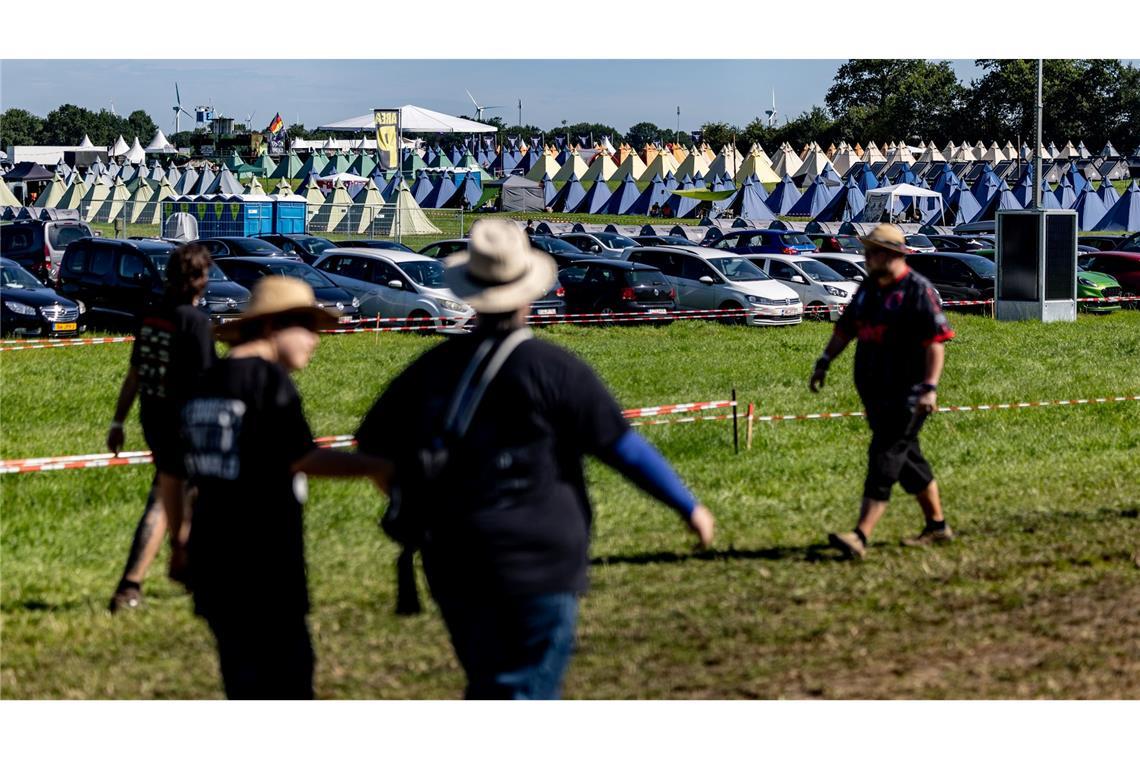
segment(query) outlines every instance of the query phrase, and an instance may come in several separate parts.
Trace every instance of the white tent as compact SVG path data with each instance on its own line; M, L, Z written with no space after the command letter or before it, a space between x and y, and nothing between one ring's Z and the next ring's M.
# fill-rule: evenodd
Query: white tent
M935 143L932 140L918 160L928 162L943 161L947 160L943 153L935 147Z
M894 215L903 209L903 199L912 199L917 205L922 199L926 199L924 206L929 205L929 210L923 213L923 219L929 218L930 212L936 208L938 213L934 218L940 221L944 212L942 193L907 184L887 185L870 190L866 194L866 204L862 213L863 220L869 222L878 222L885 213Z
M845 176L852 166L861 161L860 158L851 147L844 145L837 152L832 160L833 167L840 176Z
M125 155L129 152L130 148L126 143L123 137L119 135L109 152L109 156L116 157Z
M160 128L158 129L149 144L144 149L146 153L166 153L175 152L175 148L168 140Z
M687 174L691 177L695 177L698 173L704 176L708 176L710 172L710 166L707 162L702 154L699 151L695 152L690 152L679 165L674 172L675 176L682 177ZM731 177L736 172L729 172Z
M412 105L400 106L400 128L404 132L441 133L492 133L498 130L494 126L438 112ZM374 133L376 128L373 113L363 115L319 126L319 130L339 132L357 132Z
M358 234L365 234L369 229L380 216L385 205L383 198L374 181L370 178L367 183L356 195L349 216L349 229Z
M310 226L313 231L332 232L349 232L347 217L352 204L352 200L341 181L337 180L332 192L326 198L324 202L318 209L310 221Z
M781 177L786 176L794 176L802 164L802 161L789 144L785 142L776 153L776 157L772 165L774 173Z
M17 197L12 193L7 184L1 177L0 179L0 206L20 206L22 205Z
M878 146L874 141L870 141L867 147L864 151L860 159L868 164L886 161L886 158Z
M132 145L125 155L126 160L131 164L138 164L141 162L145 161L145 152L137 136L136 135Z
M92 149L95 147L86 133L78 147L84 149Z
M401 236L408 235L440 235L440 231L428 218L413 197L406 182L401 179L395 199L390 205L395 207L391 213L382 213L373 227L372 234L378 237L390 237L398 232Z
M720 176L726 173L735 179L737 174L741 171L745 160L734 144L726 144L714 157L709 164L708 171L716 176Z
M889 151L885 158L889 166L899 162L909 165L913 163L914 159L909 148L903 143L901 143Z
M989 162L994 165L1006 159L1006 156L1004 152L994 140L989 148L983 154L981 160Z
M644 179L649 180L653 178L644 176L647 167L644 162L636 151L630 150L624 160L622 161L612 179L623 180L625 176L632 176L635 181ZM528 175L531 180L535 178ZM551 177L556 176L551 173ZM537 179L541 180L541 176Z

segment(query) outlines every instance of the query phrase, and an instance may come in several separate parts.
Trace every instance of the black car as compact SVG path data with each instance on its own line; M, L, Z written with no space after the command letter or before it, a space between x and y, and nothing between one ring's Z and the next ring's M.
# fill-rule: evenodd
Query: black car
M59 291L66 297L86 303L93 321L104 321L115 327L131 327L144 310L159 303L163 297L166 266L175 244L160 240L121 240L98 238L80 239L69 245L64 255L59 275ZM211 268L206 290L198 306L216 322L235 317L248 305L250 295L247 289L229 280L215 264Z
M564 289L567 312L574 313L607 314L615 313L665 314L676 309L676 292L667 278L655 267L623 260L596 258L582 259L562 269L558 275ZM672 317L668 315L660 321L671 321Z
M692 245L692 242L687 238L677 235L665 235L661 236L651 235L641 235L631 238L642 246L663 246L678 245L685 246Z
M338 246L334 242L324 238L311 235L295 233L274 233L272 234L262 234L257 237L274 245L286 253L297 253L304 262L312 264L324 253L329 249ZM273 255L257 252L247 251L237 255Z
M955 235L928 235L926 236L939 252L971 253L977 250L993 247L986 240L971 236Z
M463 238L464 239L445 240L429 244L418 251L419 254L425 256L442 260L451 255L458 252L464 252L468 250L469 239Z
M940 252L912 254L906 257L906 264L926 277L935 287L943 300L951 301L960 300L986 300L994 298L996 268L993 262L982 256L965 253Z
M54 337L74 336L86 330L85 305L62 297L44 285L14 260L0 257L0 334L27 337L35 336Z
M268 256L290 258L298 261L303 259L298 251L286 252L269 241L254 237L234 237L219 237L202 239L193 241L206 247L214 259L235 256L248 256L257 257Z
M366 248L414 253L415 251L409 247L399 242L389 240L367 239L365 240L342 240L335 243L336 247L357 248Z
M342 321L349 321L359 316L359 300L328 278L326 274L303 262L278 257L232 257L219 259L217 264L231 279L249 289L262 277L273 275L294 277L307 283L313 290L319 306L336 309L342 313Z
M1103 251L1126 250L1122 247L1129 241L1129 237L1121 236L1099 235L1080 235L1078 241L1079 244L1091 247L1098 251Z
M826 253L847 253L864 254L864 246L857 236L846 234L814 233L805 233L810 240L814 243L818 251Z
M94 233L89 225L79 220L17 220L0 226L0 255L13 260L42 282L47 283L56 278L63 253L70 243L81 238L92 237Z
M561 239L551 236L537 235L530 238L531 246L546 253L552 257L559 268L569 265L585 258L589 259L596 258L596 254L590 254L584 253L576 247Z

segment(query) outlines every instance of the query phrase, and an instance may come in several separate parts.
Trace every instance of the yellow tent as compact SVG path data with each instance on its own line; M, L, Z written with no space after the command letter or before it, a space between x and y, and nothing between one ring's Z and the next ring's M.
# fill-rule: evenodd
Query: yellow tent
M694 178L699 174L703 176L708 176L710 167L708 163L700 152L691 152L682 161L674 173L679 178L687 175Z
M135 221L141 224L150 224L157 225L162 224L163 202L177 196L168 179L164 176L159 182L157 187L144 206L141 212Z
M676 176L676 170L679 165L670 151L663 151L656 154L652 162L647 163L646 169L642 176L647 177L651 179L655 174L665 178L668 173L673 172Z
M34 205L40 208L55 208L62 197L68 188L68 184L59 174L55 174L51 182L37 198Z
M104 202L98 209L93 221L108 223L113 221L121 215L126 204L130 199L130 194L122 180L116 177Z
M142 216L148 202L154 196L154 190L147 181L142 181L137 184L128 201L126 215L128 223L137 223L140 217Z
M7 185L7 183L0 177L0 206L18 206L22 205Z
M591 181L608 181L616 174L618 168L608 152L603 151L596 154L594 159L590 164L585 174L579 177L580 181L584 182Z
M91 185L87 192L83 197L79 206L81 215L85 221L93 221L110 193L110 187L97 178Z
M351 210L349 227L357 234L362 234L368 231L381 214L385 203L381 194L373 179L369 178L365 186L357 193Z
M670 149L674 159L678 165L685 160L689 153L689 151L680 144L674 144L666 147Z
M245 195L262 196L266 195L266 192L259 182L256 176L253 176L245 189Z
M75 209L80 208L82 200L88 191L87 187L79 177L78 172L74 172L72 176L71 184L67 187L63 195L56 203L55 207L63 209Z
M623 180L627 176L632 176L635 181L644 179L651 181L652 177L644 177L646 166L639 155L634 151L625 146L626 156L621 162L612 178L616 180ZM621 150L619 147L619 155Z
M343 181L338 179L335 184L333 190L319 207L310 222L310 226L314 231L337 232L349 232L347 219L352 200L344 186Z
M325 201L325 196L315 182L308 186L304 195L307 202L307 217L310 223L318 211Z
M734 180L738 185L743 183L748 177L765 184L777 183L781 181L780 176L776 174L767 155L761 150L749 154L744 160L734 176Z
M561 167L551 155L545 153L526 174L526 178L535 181L541 181L544 175L548 175L551 179L557 175Z
M395 201L388 205L395 207L392 213L383 213L373 228L373 234L379 237L391 237L398 231L401 236L408 235L438 235L442 232L432 224L413 197L406 183L402 179Z
M565 182L569 180L571 175L577 176L580 181L589 168L581 158L576 149L571 151L570 158L559 170L557 174L551 178L556 182Z

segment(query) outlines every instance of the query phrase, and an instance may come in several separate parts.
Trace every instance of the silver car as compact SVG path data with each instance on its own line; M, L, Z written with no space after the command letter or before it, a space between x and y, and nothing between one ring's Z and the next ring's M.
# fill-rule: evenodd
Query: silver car
M345 247L327 250L313 265L360 300L360 318L435 318L437 327L466 327L475 311L446 288L443 278L444 266L439 260L413 253L389 250Z

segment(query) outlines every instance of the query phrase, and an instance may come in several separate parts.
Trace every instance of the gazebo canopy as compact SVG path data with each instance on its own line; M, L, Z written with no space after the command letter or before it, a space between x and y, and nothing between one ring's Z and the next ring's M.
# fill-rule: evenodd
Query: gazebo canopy
M405 132L436 133L490 133L497 132L497 127L412 105L404 105L399 108L401 117L401 130ZM375 131L375 123L373 114L369 113L364 115L350 118L324 125L318 126L319 130L351 133Z

